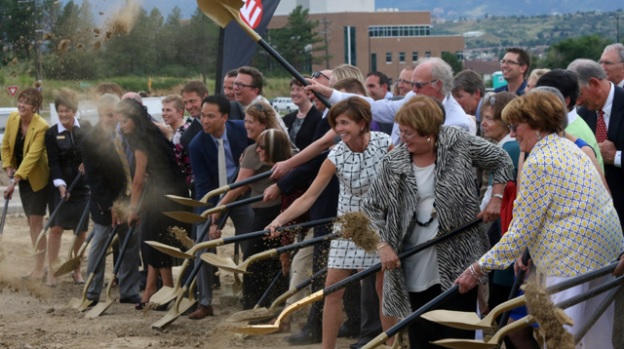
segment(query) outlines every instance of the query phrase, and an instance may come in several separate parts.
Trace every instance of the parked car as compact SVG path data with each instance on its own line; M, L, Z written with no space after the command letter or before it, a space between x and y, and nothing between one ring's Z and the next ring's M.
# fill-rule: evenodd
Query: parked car
M271 103L273 107L278 113L283 112L289 113L293 111L298 109L297 105L295 105L290 97L277 97L273 99Z

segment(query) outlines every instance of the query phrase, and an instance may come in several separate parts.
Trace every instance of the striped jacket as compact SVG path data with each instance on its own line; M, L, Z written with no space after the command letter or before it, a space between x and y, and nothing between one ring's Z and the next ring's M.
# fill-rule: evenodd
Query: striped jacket
M477 187L471 167L476 166L493 173L495 183L505 183L513 178L513 164L507 153L499 147L469 133L452 127L442 126L437 142L435 205L438 215L440 229L437 236L442 235L474 219L479 212L479 200ZM412 167L411 155L404 144L401 145L384 157L376 179L370 187L363 204L364 211L370 218L373 229L379 233L382 240L388 242L395 251L401 251L401 247L418 200L418 189ZM482 226L475 226L452 238L436 245L443 290L449 288L457 277L472 263L488 250L488 240ZM401 269L386 271L384 276L383 297L384 314L401 318L411 314L411 310L406 283Z

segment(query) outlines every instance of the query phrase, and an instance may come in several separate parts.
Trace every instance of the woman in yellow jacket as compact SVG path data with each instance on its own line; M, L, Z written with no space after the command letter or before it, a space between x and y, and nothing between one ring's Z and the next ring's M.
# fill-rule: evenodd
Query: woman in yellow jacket
M18 111L11 113L7 122L1 148L2 166L12 178L4 193L4 199L11 199L16 185L19 184L19 192L24 212L27 217L32 243L35 244L37 238L43 227L43 220L48 199L48 184L49 170L45 145L45 133L49 127L46 121L37 113L42 103L42 96L36 88L26 88L18 95ZM44 267L45 253L36 254L36 264L34 269L28 277L43 280L45 275ZM45 251L46 247L46 238L41 240L36 250Z

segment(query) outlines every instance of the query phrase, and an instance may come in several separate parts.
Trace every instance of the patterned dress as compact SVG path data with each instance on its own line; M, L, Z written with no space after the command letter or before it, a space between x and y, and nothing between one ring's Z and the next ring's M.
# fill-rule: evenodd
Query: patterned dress
M193 176L190 162L190 158L188 154L188 150L184 148L181 142L181 137L184 132L188 129L191 124L190 118L185 121L185 123L176 130L175 130L172 138L172 142L174 146L174 153L176 160L176 162L185 175L186 181L187 186L191 189L193 181Z
M336 174L339 180L340 186L338 205L338 216L346 213L360 211L360 206L364 196L368 190L370 185L376 177L381 159L386 155L391 144L391 138L383 132L371 132L369 144L363 152L354 152L343 142L338 143L331 151L327 158L336 166ZM370 267L380 261L375 252L368 253L356 245L353 241L346 239L336 239L331 242L328 263L328 267L338 269L357 269Z

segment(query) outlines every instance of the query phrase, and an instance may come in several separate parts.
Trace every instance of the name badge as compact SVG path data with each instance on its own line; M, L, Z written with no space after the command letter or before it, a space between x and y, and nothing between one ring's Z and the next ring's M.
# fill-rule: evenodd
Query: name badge
M65 140L66 138L66 136L64 135L57 135L57 140Z

